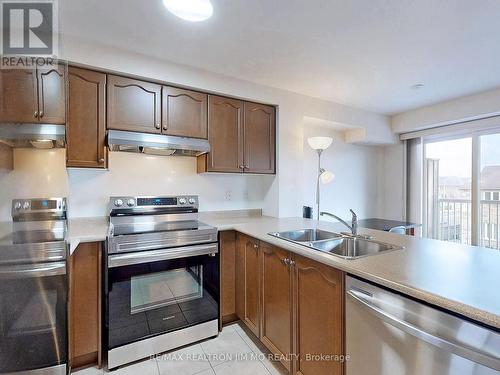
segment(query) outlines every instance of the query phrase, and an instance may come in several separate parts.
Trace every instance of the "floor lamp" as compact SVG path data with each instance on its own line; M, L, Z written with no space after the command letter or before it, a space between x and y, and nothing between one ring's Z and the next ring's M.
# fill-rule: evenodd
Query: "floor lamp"
M326 184L332 181L334 177L333 173L325 169L321 168L321 156L323 151L330 147L334 139L330 137L311 137L307 139L309 146L313 149L317 151L318 155L318 168L316 182L316 204L317 208L316 217L319 221L320 203L320 181L322 184Z

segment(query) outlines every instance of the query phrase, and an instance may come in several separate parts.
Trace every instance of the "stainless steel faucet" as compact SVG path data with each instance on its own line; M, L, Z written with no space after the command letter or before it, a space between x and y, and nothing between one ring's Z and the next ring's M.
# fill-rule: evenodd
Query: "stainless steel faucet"
M352 213L352 224L350 225L345 221L339 217L331 213L327 212L321 212L320 214L321 216L326 215L332 217L336 219L347 227L348 227L354 237L358 235L358 225L357 216L355 212L351 209L350 208L350 212Z

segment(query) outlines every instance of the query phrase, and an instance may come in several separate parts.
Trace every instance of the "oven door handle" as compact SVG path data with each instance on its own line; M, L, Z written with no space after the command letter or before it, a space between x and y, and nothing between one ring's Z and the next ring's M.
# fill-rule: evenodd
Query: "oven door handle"
M212 244L196 245L163 249L159 250L145 251L133 253L119 254L108 256L108 267L111 268L130 265L147 263L159 261L183 258L218 253L218 246L217 242Z
M20 278L43 277L62 275L66 275L66 262L51 262L49 263L26 264L18 265L0 266L0 279L16 279Z

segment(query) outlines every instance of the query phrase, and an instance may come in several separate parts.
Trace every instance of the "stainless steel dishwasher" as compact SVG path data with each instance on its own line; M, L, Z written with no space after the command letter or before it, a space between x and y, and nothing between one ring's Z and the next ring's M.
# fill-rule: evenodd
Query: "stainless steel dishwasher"
M346 284L346 354L350 356L347 365L347 375L360 375L364 374L381 375L447 375L485 375L500 374L500 332L468 321L451 314L351 277L347 277Z

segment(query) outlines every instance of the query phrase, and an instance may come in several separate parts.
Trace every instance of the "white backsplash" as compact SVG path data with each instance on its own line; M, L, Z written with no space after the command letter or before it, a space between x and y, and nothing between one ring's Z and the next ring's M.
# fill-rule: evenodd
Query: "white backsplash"
M73 217L94 216L105 216L109 197L113 195L162 195L195 194L200 196L200 211L247 209L252 208L262 208L275 176L223 174L196 174L196 158L184 157L166 157L114 152L110 153L109 170L79 169L65 169L65 149L51 150L17 149L14 155L14 170L0 175L0 221L10 220L10 205L13 198L68 196L69 215Z

